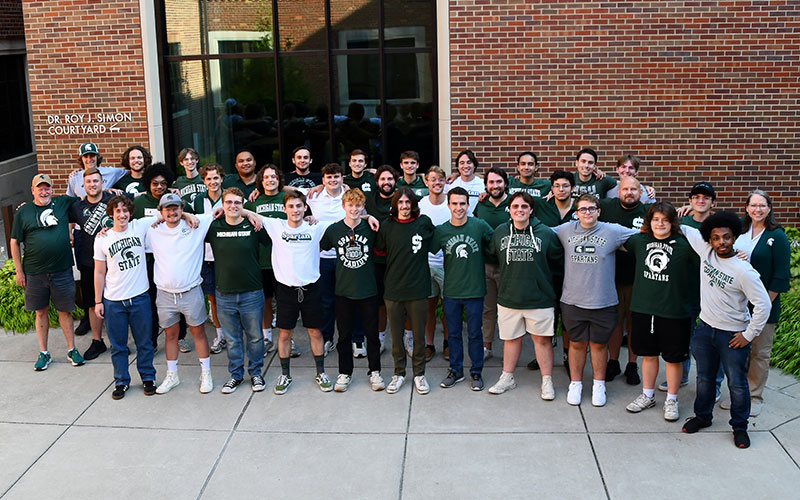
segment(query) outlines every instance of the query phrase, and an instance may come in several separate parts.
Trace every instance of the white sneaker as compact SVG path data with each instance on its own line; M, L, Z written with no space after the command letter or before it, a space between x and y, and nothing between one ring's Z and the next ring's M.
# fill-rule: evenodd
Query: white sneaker
M295 343L293 339L291 339L290 346L290 357L292 358L296 358L300 356L300 352L299 348L295 345Z
M352 342L353 357L357 359L366 357L366 347L365 342Z
M335 392L345 392L349 386L351 382L351 376L344 374L339 374L336 381L334 388Z
M274 350L275 346L272 340L264 339L264 357L268 357L267 356L270 352Z
M200 381L199 391L204 394L209 393L213 390L213 382L210 370L201 370L201 374Z
M413 334L409 334L408 333L404 334L404 341L405 349L409 357L413 356Z
M385 387L385 383L379 371L372 371L369 375L369 380L372 391L382 391Z
M405 376L394 375L386 388L386 393L391 394L397 393L403 385L405 380Z
M627 411L633 413L637 413L642 411L646 409L654 407L656 403L654 397L650 398L646 396L642 393L640 393L635 400L630 403L626 408Z
M664 420L672 422L679 420L679 406L677 400L666 400L664 406Z
M488 389L489 394L501 394L516 387L515 380L513 374L509 373L503 372L500 377L497 383Z
M483 348L484 356L484 361L485 361L492 358L493 356L493 351L490 349L485 347Z
M156 394L165 394L178 385L179 385L180 381L177 372L168 371L165 378L156 390Z
M592 394L592 405L596 407L603 407L606 403L606 389L605 385L593 385Z
M420 395L424 395L430 393L430 387L424 375L420 376L414 376L414 382L416 390Z
M548 401L551 401L555 399L555 392L551 376L543 376L542 379L540 395L541 399Z
M212 342L210 349L211 354L219 354L222 350L226 348L227 342L224 337L216 337Z
M191 346L186 338L178 340L178 344L180 352L185 353L187 353L191 351Z
M335 349L335 345L332 341L328 340L330 341L325 341L324 346L324 356L327 357L329 353L333 351Z
M567 402L571 405L576 406L581 404L582 394L582 383L571 382L568 389L567 398Z

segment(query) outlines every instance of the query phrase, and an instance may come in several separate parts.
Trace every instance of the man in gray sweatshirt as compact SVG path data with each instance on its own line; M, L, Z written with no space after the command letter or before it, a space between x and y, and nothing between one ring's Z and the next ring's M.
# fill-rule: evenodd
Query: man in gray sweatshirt
M734 444L741 449L750 445L747 429L750 410L750 399L746 365L751 342L762 330L770 314L771 302L758 274L749 263L737 258L733 247L735 240L743 231L738 215L731 212L718 212L704 220L699 230L682 224L681 228L694 250L700 257L700 290L701 306L700 319L696 328L692 351L697 363L697 393L694 405L695 416L685 422L682 432L693 433L711 425L715 394L715 379L720 362L726 374L731 400L729 425L733 428ZM753 305L752 318L748 309L748 301Z

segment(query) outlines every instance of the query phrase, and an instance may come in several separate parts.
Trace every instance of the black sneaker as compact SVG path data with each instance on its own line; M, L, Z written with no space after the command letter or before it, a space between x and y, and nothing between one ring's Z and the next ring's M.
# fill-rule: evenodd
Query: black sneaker
M613 380L616 376L621 374L621 370L620 365L618 360L609 360L607 365L606 374L605 380L608 382Z
M243 379L237 379L231 378L221 387L221 393L228 394L233 393L237 389L239 385L243 383Z
M737 447L742 449L749 448L750 444L750 439L746 430L734 430L733 433L734 438L734 442Z
M129 386L127 385L116 385L114 390L112 393L112 399L117 400L124 398L125 394L129 388Z
M88 333L91 327L88 315L88 310L73 333L78 336L82 336Z
M637 385L641 383L640 377L638 373L638 368L637 363L631 362L627 363L625 371L626 383L630 385Z
M464 380L464 376L462 372L462 374L458 374L454 371L450 370L447 375L440 384L440 387L445 388L452 388L455 384Z
M481 374L471 374L471 389L474 391L482 391L484 387L484 383Z
M154 381L149 381L149 380L143 382L144 389L143 390L145 395L147 396L151 396L155 394L156 392L156 387Z
M695 416L688 419L684 424L682 430L685 433L691 434L699 431L700 429L710 427L712 423L708 422L702 422L699 418Z
M89 348L85 352L83 356L85 360L92 360L97 358L101 354L107 351L107 347L102 339L101 340L93 339L91 344Z
M539 370L540 368L539 364L537 360L538 359L534 359L526 365L529 370Z

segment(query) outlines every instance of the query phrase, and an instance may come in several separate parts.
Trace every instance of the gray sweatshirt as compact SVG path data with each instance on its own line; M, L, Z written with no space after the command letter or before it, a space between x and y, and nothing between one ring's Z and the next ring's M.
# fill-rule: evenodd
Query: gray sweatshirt
M614 223L598 222L594 227L586 229L581 226L579 221L571 221L553 228L564 248L564 281L561 302L586 309L601 309L619 304L615 282L616 251L631 235L639 233L638 229L627 228Z
M736 257L720 258L702 237L700 231L690 226L682 225L681 229L691 245L700 258L700 285L701 307L700 318L707 324L718 329L734 332L743 332L743 336L750 342L760 333L766 323L770 313L771 301L757 271L747 262ZM754 310L751 318L747 305L748 301L753 304Z

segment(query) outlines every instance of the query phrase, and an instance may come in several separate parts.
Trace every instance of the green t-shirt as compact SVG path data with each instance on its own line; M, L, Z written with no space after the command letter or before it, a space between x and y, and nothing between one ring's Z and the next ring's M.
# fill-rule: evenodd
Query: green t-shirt
M361 220L353 230L342 221L337 222L327 228L320 242L320 249L325 250L336 249L335 295L354 300L360 300L378 295L375 277L373 252L376 238L376 234L365 220Z
M520 191L526 192L534 197L543 197L547 195L551 188L551 182L545 179L535 179L529 184L525 184L518 178L509 178L509 186L508 191L510 195Z
M453 226L449 221L436 227L431 244L430 252L435 253L442 249L444 258L444 286L443 295L448 298L459 299L464 299L484 297L486 293L484 254L493 234L493 230L490 225L480 218L468 217L465 224L461 226Z
M429 191L423 180L421 176L418 175L412 183L408 184L404 179L404 177L400 177L397 182L396 185L397 188L405 186L410 188L419 199L420 199L428 195Z
M212 222L207 233L205 240L210 243L215 257L215 273L216 289L224 293L242 293L260 290L262 286L262 279L258 261L259 257L259 246L270 240L265 230L255 232L253 226L246 218L236 225L229 225L223 217Z
M344 177L343 181L350 189L359 188L364 194L368 196L377 190L377 184L372 174L365 171L360 177L354 178L351 174Z
M245 184L237 173L232 174L226 174L223 180L222 185L223 190L230 187L235 187L240 189L243 193L246 200L252 192L256 189L256 183L255 179L251 184Z
M629 209L625 209L618 198L604 199L600 201L601 212L599 217L599 221L616 223L628 228L641 229L650 204L637 203L636 207ZM634 262L632 256L626 252L616 251L615 281L617 285L632 285L634 282Z
M630 311L667 318L687 318L691 316L691 302L685 299L690 295L690 288L700 273L693 273L699 265L699 258L683 235L674 235L660 241L650 234L640 233L631 236L623 246L629 252L635 263L633 290Z
M192 206L195 198L199 194L205 193L207 189L199 174L193 178L189 178L185 176L178 177L172 187L179 190L179 195L187 205Z
M700 278L699 261L690 268L691 278L689 288L689 295L691 303L695 304L695 308L699 310L700 298ZM692 216L688 215L681 218L681 224L689 226L694 228L699 229L702 223L697 221Z
M508 197L505 198L500 204L496 206L491 202L488 196L483 202L479 202L474 209L473 216L485 220L492 229L496 229L501 224L509 221L510 217L508 205Z
M599 179L593 174L591 176L589 180L585 182L581 181L579 176L576 172L575 177L576 184L572 191L572 196L575 200L581 195L585 193L592 193L600 199L606 198L606 193L617 184L617 181L609 176Z
M135 196L140 193L145 193L147 188L142 184L141 179L136 179L132 177L130 173L128 173L118 181L114 186L115 189L119 189L124 191Z
M253 202L245 202L244 208L252 211L262 216L287 220L287 216L283 209L283 203L284 193L280 192L274 195L261 195ZM270 238L266 243L262 243L259 249L259 264L261 269L272 269L271 257L272 243Z
M381 223L376 243L376 251L385 252L386 258L385 290L384 297L389 300L398 301L409 301L425 299L430 295L431 283L428 255L430 244L434 231L434 227L430 219L425 214L408 222L400 222L390 217Z
M503 306L514 309L538 309L554 307L556 303L556 297L553 285L551 270L563 265L563 247L554 232L534 217L527 228L520 230L514 228L512 223L503 224L495 230L489 246L489 251L495 255L500 264L500 276L497 303Z
M547 200L542 198L534 197L534 216L538 219L545 225L549 227L554 227L573 220L577 220L574 209L574 201L572 206L562 218L561 214L554 198Z
M682 217L680 222L682 225L686 225L695 228L699 230L702 223L695 220L692 216L688 215L683 217Z
M159 214L158 207L159 199L155 199L149 191L142 195L138 196L134 201L135 205L133 216L134 220L145 217L157 216Z
M53 196L50 203L46 206L39 206L30 201L21 207L14 216L11 237L24 245L22 260L23 273L31 275L46 274L61 272L71 268L73 264L73 256L70 242L68 222L76 222L69 218L69 207L80 198L64 196Z

